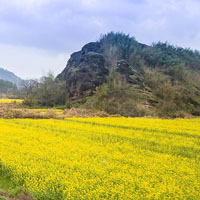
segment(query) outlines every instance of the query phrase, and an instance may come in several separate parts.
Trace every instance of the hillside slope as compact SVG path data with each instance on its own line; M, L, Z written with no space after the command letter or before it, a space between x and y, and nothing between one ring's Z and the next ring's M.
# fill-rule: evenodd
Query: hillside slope
M0 68L0 80L8 81L15 84L19 86L22 80L22 79L17 76L12 72L9 71L2 68Z
M58 79L66 81L67 89L71 103L78 101L113 114L119 113L125 115L144 115L144 112L151 111L165 115L177 115L174 113L189 113L195 115L200 115L200 52L173 46L166 43L158 43L150 46L137 42L134 38L124 34L111 32L101 37L99 41L86 44L80 51L72 54L65 68L62 73L58 75Z

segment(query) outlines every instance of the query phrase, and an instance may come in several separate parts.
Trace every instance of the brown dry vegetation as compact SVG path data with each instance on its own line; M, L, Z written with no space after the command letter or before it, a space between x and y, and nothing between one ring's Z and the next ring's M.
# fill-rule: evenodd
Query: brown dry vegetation
M101 111L96 111L88 109L75 108L67 109L63 110L63 112L59 113L54 109L48 109L44 112L36 109L27 109L22 107L15 104L0 104L0 118L5 118L9 119L14 118L23 118L42 119L48 119L52 118L55 119L63 119L67 117L106 117L110 116L105 112Z

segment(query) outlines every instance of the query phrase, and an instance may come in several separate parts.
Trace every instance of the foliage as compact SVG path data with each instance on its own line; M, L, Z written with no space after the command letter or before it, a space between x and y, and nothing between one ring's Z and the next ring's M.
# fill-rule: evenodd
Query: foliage
M23 88L23 90L21 92L23 96L24 100L24 105L31 106L33 106L35 103L36 102L35 97L35 91L37 87L38 83L37 80L27 80L22 82Z
M135 49L140 48L140 47L134 37L129 37L131 36L121 33L117 33L111 32L107 34L101 36L99 41L101 43L108 66L114 67L114 64L115 66L117 60L124 59L128 60L130 55Z
M139 108L137 104L138 104L139 100L139 95L134 89L129 86L119 73L118 73L113 70L113 72L112 70L107 78L107 79L106 83L99 87L95 93L92 98L89 99L86 103L87 106L96 109L104 111L110 114L119 114L123 116L144 116L145 113L144 110Z
M149 92L151 97L147 100L152 107L157 109L156 114L162 116L181 116L178 114L183 112L196 115L199 113L200 101L200 83L199 79L200 73L200 52L173 46L166 42L164 43L159 42L155 43L150 46L145 45L138 42L134 38L122 33L117 33L111 32L101 36L100 41L103 47L103 52L109 69L116 69L117 61L124 59L130 66L134 70L141 74L144 78L143 82L134 82L134 84L121 83L125 86L121 89L121 93L119 88L115 88L118 92L113 92L113 88L108 81L102 86L98 90L95 95L96 99L95 100L97 108L105 110L112 113L121 113L121 107L118 111L119 106L125 105L125 106L129 104L129 107L136 107L130 104L136 101L135 100L129 101L131 99L135 99L129 95L125 95L126 91L131 91L134 86L137 85L141 88L141 90L134 90L134 93L140 94L142 90ZM128 116L130 113L126 112Z
M7 197L10 196L14 197L15 196L22 192L22 187L13 183L10 176L2 171L1 166L0 167L0 199L5 200L3 199L7 200Z
M175 80L170 77L168 71L167 74L161 72L155 69L151 69L151 70L146 68L145 70L144 68L145 73L144 80L145 85L148 85L152 90L153 95L155 96L157 100L157 104L155 104L155 108L156 106L158 111L157 110L158 115L162 116L162 117L166 116L173 117L180 117L179 113L186 112L192 114L192 113L195 108L197 112L197 108L199 104L200 106L200 99L196 98L195 97L194 93L195 89L190 87L188 90L187 85L191 80L187 78L193 76L186 71L182 72L186 75L185 76L181 76L184 75L178 71L178 73L174 67L173 74L174 72L174 76L178 77ZM182 81L182 85L180 82L178 81Z
M17 88L16 84L14 84L11 82L3 80L0 80L0 93L9 93L13 92L17 90Z
M95 74L92 70L99 71L95 70L97 59L92 66L91 70L85 71L83 64L87 66L88 60L86 64L82 58L77 60L76 55L82 55L82 51L77 54L73 54L70 61L72 65L70 69L73 75L77 68L76 63L80 68L80 76L69 75L67 79L71 89L69 91L69 85L66 85L66 80L63 82L57 79L51 74L41 78L40 81L33 81L25 82L24 93L25 98L24 103L30 106L42 106L47 107L60 106L69 108L73 107L87 107L108 112L110 114L120 114L124 116L142 116L150 114L165 117L175 117L187 115L198 115L200 111L200 52L173 46L166 42L164 43L159 42L148 46L137 42L134 37L121 33L111 32L102 36L97 43L92 43L93 47L89 48L90 54L100 55L101 59L105 62L105 68L104 72ZM82 82L77 79L82 79L82 72L87 78ZM108 71L110 71L108 78L105 78Z
M9 71L2 68L0 68L0 80L3 80L11 82L16 85L19 86L20 86L20 84L22 80L22 79L18 77L13 73Z
M67 92L65 83L66 82L55 79L53 75L50 72L48 75L41 78L39 82L34 80L29 81L24 83L24 96L25 96L24 100L24 104L30 106L36 105L40 106L53 107L59 105L65 105L67 98Z
M140 43L136 41L134 37L129 37L131 36L121 33L117 33L111 32L101 36L100 41L103 45L104 53L107 58L115 57L114 61L115 60L124 59L128 61L133 67L140 68L145 64L147 67L160 68L166 68L176 66L180 66L178 67L184 66L187 68L195 70L200 70L200 55L199 51L194 51L190 49L185 49L180 47L176 47L166 42L164 43L160 42L151 44L153 46L148 46Z

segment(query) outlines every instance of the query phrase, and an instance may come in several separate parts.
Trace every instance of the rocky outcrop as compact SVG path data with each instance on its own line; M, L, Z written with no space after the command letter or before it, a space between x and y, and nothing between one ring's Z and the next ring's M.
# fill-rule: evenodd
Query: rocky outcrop
M70 58L68 62L66 67L62 73L58 75L58 78L66 81L67 89L71 98L74 99L78 98L84 94L86 94L91 95L96 88L97 87L105 82L105 79L108 74L108 70L105 65L105 59L102 53L101 47L99 42L94 42L88 44L83 47L81 51L73 53Z
M132 66L130 66L128 62L125 60L119 60L118 62L117 60L116 71L118 72L122 75L126 82L133 84L138 84L142 82L143 81L143 77L135 70L134 70Z
M110 32L100 38L99 42L94 42L86 44L81 50L72 54L65 68L62 73L58 75L58 78L66 81L66 85L70 99L73 100L72 104L78 102L83 104L86 100L86 104L106 110L109 109L110 114L114 112L121 113L130 113L129 108L133 108L138 103L139 107L146 109L153 107L153 113L168 114L174 113L176 117L176 112L185 109L190 113L194 114L198 114L200 109L199 75L200 67L200 56L199 52L172 46L167 43L159 43L149 46L139 43L134 38L122 33L116 33ZM81 98L92 94L97 94L92 98ZM105 82L107 83L106 87L96 89ZM137 112L134 108L131 112ZM111 109L107 107L112 107Z
M66 67L61 74L58 75L58 78L66 81L68 93L71 99L77 99L85 95L92 95L96 88L102 84L106 81L106 77L109 72L109 68L106 64L106 58L102 43L98 42L92 42L87 44L79 51L72 54L68 62ZM137 84L143 81L143 77L124 59L118 59L120 60L115 60L116 64L115 65L115 70L120 73L126 82L132 84Z

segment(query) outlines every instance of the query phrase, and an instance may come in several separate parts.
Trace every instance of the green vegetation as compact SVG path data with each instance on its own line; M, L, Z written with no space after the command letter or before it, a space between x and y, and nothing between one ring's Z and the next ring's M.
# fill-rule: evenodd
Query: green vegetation
M118 114L125 116L144 116L145 112L147 114L145 110L141 106L143 101L140 93L139 93L132 87L125 82L119 73L113 72L107 77L107 79L106 83L100 86L92 97L87 99L86 104L85 102L85 107L100 110L102 110L108 113L113 115Z
M67 93L66 86L65 82L61 81L57 79L50 73L46 76L44 76L39 80L41 81L32 80L25 82L24 83L24 87L23 91L24 97L24 104L30 106L30 107L34 106L43 107L52 107L56 106L65 105L67 97Z
M194 51L190 49L185 49L180 47L176 47L167 43L160 43L162 42L155 43L151 46L144 45L136 41L134 37L129 37L131 36L121 33L117 33L111 32L100 37L100 41L103 45L104 52L107 57L113 57L118 60L120 59L124 59L128 61L132 67L140 69L144 65L153 68L157 68L164 69L174 67L178 67L180 68L184 67L191 70L200 70L200 51Z
M23 94L24 96L24 104L33 107L60 107L65 108L78 107L104 111L110 114L119 114L123 116L142 116L181 117L200 116L200 52L173 46L167 43L163 43L159 42L150 46L145 45L138 42L134 38L122 33L114 33L112 32L102 36L98 42L90 43L84 46L82 50L73 54L68 62L66 69L56 79L51 73L43 77L38 81L31 81L25 82Z
M103 105L107 103L107 96L114 103L113 107L121 114L126 116L126 114L130 116L141 116L138 113L139 109L131 111L123 113L122 102L131 108L135 108L134 104L138 103L135 96L142 96L144 101L141 104L147 104L150 110L146 109L150 115L177 117L182 117L189 114L196 115L200 115L200 52L173 46L167 43L163 43L159 42L150 46L139 43L134 38L124 34L111 32L101 37L100 41L103 45L104 52L107 62L108 67L111 68L117 69L117 64L119 60L125 60L133 71L130 75L130 79L135 70L141 75L142 79L134 82L135 77L131 78L133 79L132 84L126 77L126 83L124 83L121 91L115 91L119 94L114 99L112 95L105 96L102 99L102 95L99 96L103 88L109 90L108 94L113 92L110 86L108 88L109 82L107 81L96 94L96 98L101 102L102 107L97 108L111 112ZM128 88L134 93L139 95L126 95L128 90L123 88ZM131 69L126 68L126 73ZM141 113L146 114L146 111Z
M22 79L17 76L13 73L9 71L2 68L0 68L0 80L3 80L11 82L16 85L19 86L20 86L20 84L22 80Z
M9 93L13 92L17 90L17 86L11 82L3 80L0 80L0 93Z
M8 174L2 171L1 166L0 167L0 200L5 200L10 196L14 197L16 196L22 192L22 188L19 184L15 184L14 182Z

